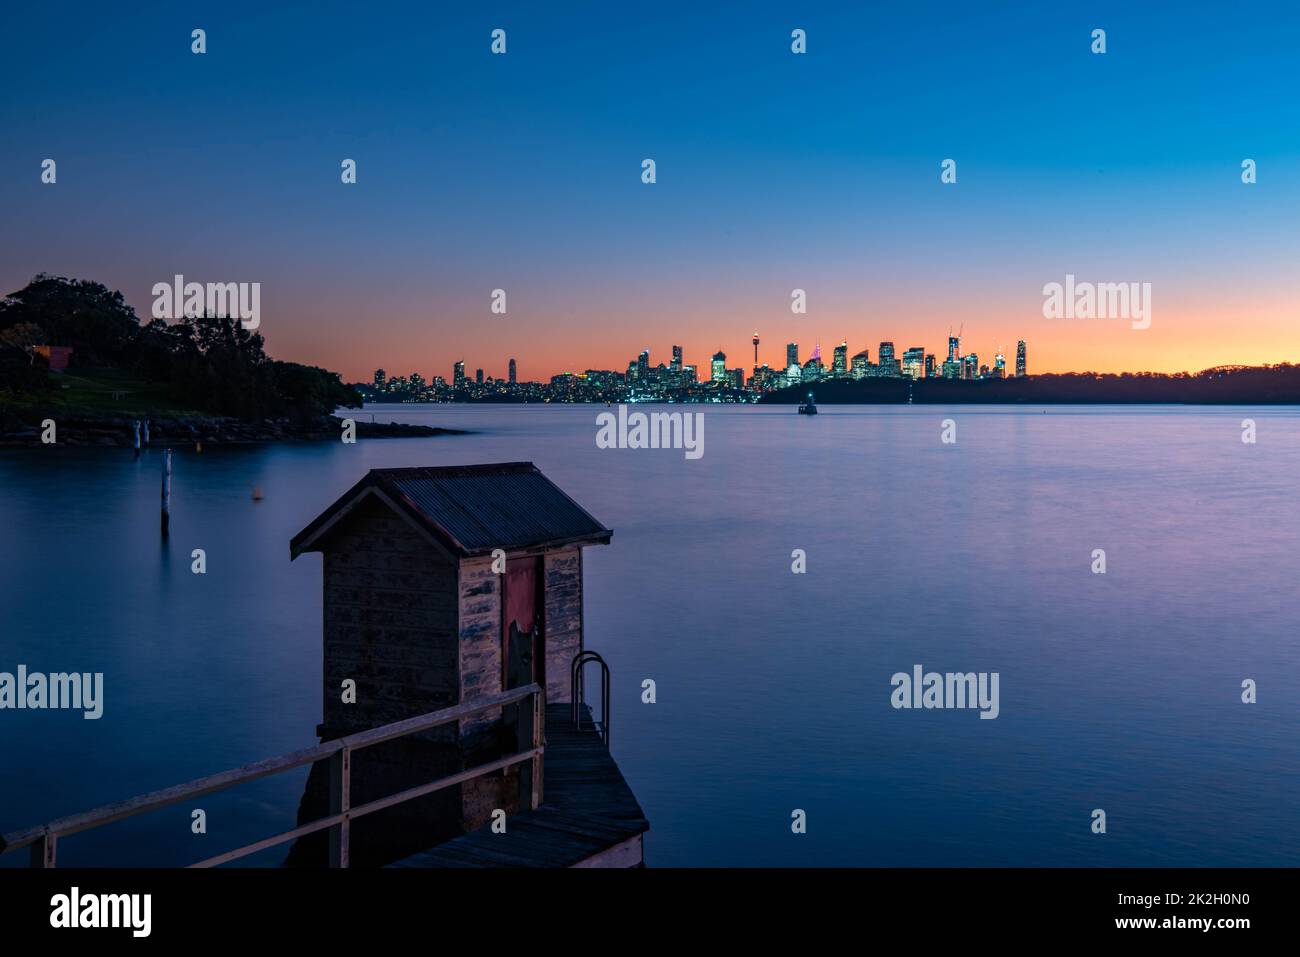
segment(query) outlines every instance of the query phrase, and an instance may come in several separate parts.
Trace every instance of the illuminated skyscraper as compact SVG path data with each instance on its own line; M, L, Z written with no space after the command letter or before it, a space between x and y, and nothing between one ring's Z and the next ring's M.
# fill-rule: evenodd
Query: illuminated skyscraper
M462 359L454 364L453 377L453 384L455 388L463 388L466 382L465 371L465 364Z
M950 334L948 338L948 360L956 362L960 361L960 341L959 337Z
M512 358L509 360L508 371L508 378L509 384L514 385L517 381L517 368L516 359Z
M758 354L758 348L760 343L759 334L755 331L752 340L754 351L754 365L756 369L759 365Z
M898 374L898 370L894 352L894 345L892 341L882 341L879 346L878 355L879 374L883 376L892 376Z
M637 378L643 381L648 378L650 353L649 349L645 349L639 355L637 359Z
M798 356L799 350L797 342L787 344L787 358L786 363L787 367L792 365L796 366L800 365Z
M672 358L670 363L669 370L674 373L681 373L683 365L683 353L682 346L678 345L672 345Z
M484 371L481 367L476 370L476 384L481 386L484 382Z
M1019 340L1017 347L1015 376L1024 378L1027 374L1026 367L1026 344L1024 340Z
M902 374L913 379L923 378L924 372L925 351L923 347L911 347L905 351L902 362Z
M386 374L384 369L376 369L373 380L375 389L382 392L385 388L386 382Z
M927 354L925 357L925 378L934 378L936 373L936 360L934 354Z
M712 356L711 367L711 382L725 385L729 377L728 371L726 367L726 355L720 349Z
M1000 349L995 356L995 363L992 371L995 378L1005 378L1005 358Z
M864 349L852 357L850 366L851 376L855 379L860 379L864 377L868 374L869 357L868 350Z
M841 378L846 376L848 372L847 345L846 341L842 341L840 345L836 346L833 353L832 370L832 375L837 378Z

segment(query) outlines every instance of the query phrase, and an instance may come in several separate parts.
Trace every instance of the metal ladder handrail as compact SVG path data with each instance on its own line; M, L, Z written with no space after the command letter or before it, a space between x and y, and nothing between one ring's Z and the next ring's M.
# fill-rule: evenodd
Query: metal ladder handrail
M602 698L601 719L598 723L593 714L592 727L600 733L605 747L609 748L610 698L610 670L607 664L599 654L590 650L584 650L574 657L571 667L571 681L572 715L575 729L581 730L581 709L584 705L585 687L583 668L586 664L593 662L600 664L602 676Z

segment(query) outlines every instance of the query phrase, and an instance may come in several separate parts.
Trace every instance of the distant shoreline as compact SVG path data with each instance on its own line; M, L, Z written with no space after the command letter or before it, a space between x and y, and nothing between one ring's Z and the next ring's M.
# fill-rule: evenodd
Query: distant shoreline
M336 441L341 441L344 416L327 416L308 421L270 420L251 422L231 417L204 415L164 415L153 417L109 415L62 415L55 410L44 416L28 411L22 417L11 415L0 422L0 448L42 447L42 420L52 418L56 427L56 445L78 447L133 447L135 439L134 421L149 421L149 446L204 444L208 446ZM470 434L465 430L393 422L379 423L362 420L355 418L356 438L411 438Z
M547 388L539 383L524 383L519 394L497 391L476 395L465 390L429 389L419 395L402 394L384 402L362 384L349 387L363 396L366 408L378 405L413 407L519 405L584 405L600 407L624 404L709 405L798 405L812 393L816 404L923 405L1002 404L1013 405L1300 405L1300 366L1286 363L1269 366L1224 366L1186 374L1125 373L1121 374L1058 373L965 380L936 377L913 378L897 375L850 378L845 375L822 375L769 391L700 384L684 389L651 380L646 384L605 386L597 390L565 390L548 397L536 390Z
M811 391L818 405L853 404L982 405L1300 405L1300 366L1209 371L1192 376L1096 376L1069 374L969 381L933 378L916 380L892 378L835 381L787 387L761 396L759 404L801 404Z
M1260 406L1300 406L1300 397L1286 400L1237 398L1214 401L1194 401L1158 398L1148 399L1109 399L1105 400L1045 399L1004 400L984 396L959 399L917 399L913 401L888 399L847 400L822 397L822 389L815 389L815 403L826 406L991 405L1017 407L1058 406L1098 407L1113 406L1245 407ZM755 402L731 402L683 401L664 399L624 400L607 403L595 401L541 403L537 402L482 402L472 401L367 403L366 409L379 407L394 414L399 406L417 413L436 408L459 407L486 407L495 408L548 406L559 408L593 408L602 410L619 406L691 406L724 407L785 406L802 404L807 394L805 389L797 399L780 398L766 399ZM449 429L442 431L455 432L459 430Z

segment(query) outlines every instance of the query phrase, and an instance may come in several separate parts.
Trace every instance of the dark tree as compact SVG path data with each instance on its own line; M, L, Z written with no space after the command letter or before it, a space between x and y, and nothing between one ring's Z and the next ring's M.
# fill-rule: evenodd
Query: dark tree
M39 326L51 344L74 346L74 362L88 363L94 361L120 363L129 360L131 348L139 331L139 322L134 311L118 291L109 291L103 284L41 274L25 287L0 300L0 331L26 322Z
M327 415L340 406L358 407L362 399L356 391L342 384L338 374L319 368L269 359L262 336L231 317L208 315L186 317L172 324L155 318L143 327L120 293L96 283L40 274L24 288L0 300L0 381L9 399L37 393L50 388L45 362L31 352L36 342L73 346L73 363L85 367L106 366L124 370L148 382L168 384L171 399L188 408L250 420L288 418L303 421Z

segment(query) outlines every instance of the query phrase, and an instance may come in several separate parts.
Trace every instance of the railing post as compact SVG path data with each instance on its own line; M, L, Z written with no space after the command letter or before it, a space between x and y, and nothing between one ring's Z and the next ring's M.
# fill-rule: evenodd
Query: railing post
M544 688L533 693L532 698L533 717L532 736L532 748L538 752L544 745ZM531 758L531 788L530 803L531 809L536 810L543 801L543 761L542 756L539 752Z
M47 831L43 836L30 846L30 866L34 868L54 868L56 864L56 858L57 836Z
M584 677L585 665L588 659L586 651L580 651L575 657L572 664L571 689L573 725L575 729L581 729L581 709L585 700Z
M349 813L350 809L350 780L351 748L344 746L330 757L330 816ZM329 867L349 868L350 834L350 820L346 819L329 828Z
M601 724L600 729L603 741L608 750L609 745L610 729L610 673L608 667L601 658L600 663L602 671L601 677L602 699ZM594 716L592 725L595 726Z

